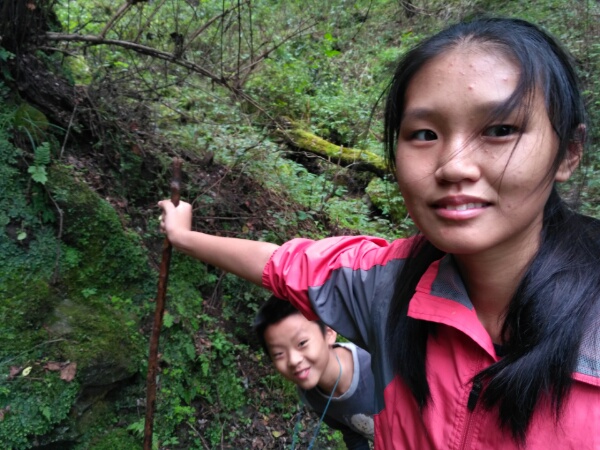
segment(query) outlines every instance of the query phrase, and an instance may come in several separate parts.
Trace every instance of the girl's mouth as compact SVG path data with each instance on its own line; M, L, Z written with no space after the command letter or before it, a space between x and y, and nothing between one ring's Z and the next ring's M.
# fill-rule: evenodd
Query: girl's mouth
M483 208L488 205L484 203L464 203L466 204L452 205L446 205L442 207L443 209L451 211L466 211L466 210Z

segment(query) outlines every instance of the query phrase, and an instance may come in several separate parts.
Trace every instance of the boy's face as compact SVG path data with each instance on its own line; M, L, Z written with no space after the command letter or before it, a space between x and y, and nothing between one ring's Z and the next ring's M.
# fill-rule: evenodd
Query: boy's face
M316 322L310 321L300 314L293 314L280 321L267 327L264 333L264 339L275 368L286 378L306 390L312 389L318 385L330 362L330 348L335 343L336 333L327 327L324 335Z

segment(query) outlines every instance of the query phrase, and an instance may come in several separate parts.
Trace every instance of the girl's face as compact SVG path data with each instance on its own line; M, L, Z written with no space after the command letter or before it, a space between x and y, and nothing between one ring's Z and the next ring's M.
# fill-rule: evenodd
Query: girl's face
M487 47L468 44L452 50L428 62L412 79L406 92L404 113L400 127L396 158L397 180L410 214L421 231L438 249L458 255L493 254L500 255L523 251L529 254L538 247L544 207L552 187L552 179L564 181L572 174L568 164L564 162L554 177L547 178L558 148L558 139L552 129L541 94L536 95L531 105L530 117L525 129L521 130L522 122L516 113L499 123L486 124L486 119L493 108L507 99L515 91L520 69L504 56Z

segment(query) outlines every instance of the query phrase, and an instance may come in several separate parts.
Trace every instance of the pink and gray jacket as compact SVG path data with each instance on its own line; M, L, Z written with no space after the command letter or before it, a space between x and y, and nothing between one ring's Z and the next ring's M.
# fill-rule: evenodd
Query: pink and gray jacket
M422 277L409 306L408 316L437 324L437 333L429 338L427 346L427 377L431 392L431 402L420 412L412 394L400 379L395 375L386 355L386 332L387 314L399 268L408 256L411 240L398 240L389 243L378 237L334 237L318 241L297 239L287 242L274 253L263 272L263 285L280 298L287 298L309 319L319 318L342 335L371 353L375 385L375 446L378 450L405 449L423 450L432 449L522 449L507 431L500 428L496 410L488 411L478 402L472 412L467 406L474 376L484 368L499 360L490 337L479 321L451 257L447 256L433 263ZM554 418L550 404L541 403L534 414L526 439L525 448L538 450L565 449L600 449L600 326L586 332L573 377L574 382L558 422Z

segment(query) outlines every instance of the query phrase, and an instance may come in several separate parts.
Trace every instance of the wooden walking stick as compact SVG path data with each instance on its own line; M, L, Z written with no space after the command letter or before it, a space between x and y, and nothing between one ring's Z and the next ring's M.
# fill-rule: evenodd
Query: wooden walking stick
M147 379L146 412L145 421L143 450L152 450L153 430L153 418L155 409L156 397L156 378L158 366L158 350L160 333L162 325L165 306L165 302L172 248L173 247L166 236L163 243L155 310L154 319L150 343ZM171 200L174 205L178 207L180 196L181 172L182 159L178 158L173 158L173 177L170 185L171 191Z

